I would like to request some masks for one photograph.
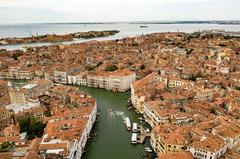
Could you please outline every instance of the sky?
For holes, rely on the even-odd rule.
[[[0,23],[4,24],[13,23],[40,23],[63,22],[105,22],[128,21],[154,21],[199,20],[240,20],[240,0],[0,0]]]

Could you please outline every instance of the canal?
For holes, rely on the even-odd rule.
[[[116,93],[108,91],[101,89],[92,88],[80,87],[80,89],[93,97],[97,100],[98,108],[100,112],[100,115],[92,131],[94,135],[96,131],[96,138],[92,137],[88,142],[85,148],[85,152],[81,159],[139,159],[144,158],[144,147],[149,145],[149,141],[146,141],[145,144],[132,145],[130,142],[131,138],[131,132],[127,131],[124,121],[124,117],[129,117],[132,122],[139,122],[139,118],[140,116],[135,113],[134,110],[128,110],[126,104],[127,99],[130,95],[130,92],[122,93]]]
[[[93,97],[97,100],[98,109],[100,113],[98,120],[93,127],[92,134],[96,134],[96,136],[89,139],[85,148],[85,152],[82,157],[82,159],[144,159],[144,147],[150,147],[149,139],[143,144],[133,145],[130,143],[131,139],[131,132],[127,130],[124,121],[125,117],[130,117],[131,122],[135,122],[139,123],[139,119],[140,115],[139,115],[133,110],[127,110],[127,100],[130,96],[130,91],[123,93],[117,93],[109,91],[103,89],[93,88],[84,87],[80,86],[79,89]],[[23,86],[28,82],[25,80],[8,80],[15,86]],[[109,113],[109,110],[112,110],[112,113]]]

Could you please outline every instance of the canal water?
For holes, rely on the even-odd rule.
[[[131,133],[126,128],[124,121],[124,117],[129,117],[132,122],[139,122],[139,118],[140,116],[135,113],[134,110],[128,110],[126,105],[127,99],[130,95],[130,92],[122,93],[115,93],[101,89],[92,88],[80,87],[80,89],[95,98],[97,101],[98,108],[100,112],[100,115],[92,131],[92,135],[96,133],[96,138],[92,137],[88,142],[85,148],[85,152],[82,158],[83,159],[139,159],[144,158],[144,147],[149,145],[149,139],[143,144],[133,145],[130,143],[131,139]]]

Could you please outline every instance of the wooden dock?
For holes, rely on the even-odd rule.
[[[148,133],[145,132],[143,127],[141,125],[140,130],[141,134],[140,135],[140,140],[138,140],[138,143],[142,143],[140,144],[144,143],[146,137],[150,137],[150,135],[152,134]]]

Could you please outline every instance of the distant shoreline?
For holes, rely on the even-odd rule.
[[[68,34],[60,35],[55,34],[37,35],[33,35],[30,37],[20,37],[18,38],[14,37],[0,38],[0,46],[13,45],[26,44],[42,42],[49,42],[54,43],[58,42],[73,41],[75,37],[76,38],[88,39],[100,37],[105,37],[112,36],[120,32],[117,30],[106,30],[104,31],[95,31],[81,32],[77,32]]]
[[[80,25],[78,24],[87,25],[94,25],[115,24],[211,24],[228,25],[240,25],[240,20],[212,20],[214,21],[208,20],[204,20],[200,21],[135,21],[111,22],[58,22],[50,23],[52,22],[40,23],[19,23],[13,24],[15,23],[4,24],[0,24],[1,25],[16,25],[33,24],[47,24],[51,25],[60,24],[64,25],[64,24],[68,25],[67,24],[75,25],[73,24]]]
[[[179,31],[180,32],[191,33],[199,31],[210,30],[223,30],[231,32],[240,32],[239,25],[234,25],[200,24],[133,24],[133,21],[132,24],[121,24],[123,23],[115,24],[93,24],[66,24],[68,23],[60,24],[42,24],[38,23],[34,24],[23,24],[13,25],[15,24],[10,25],[0,26],[0,38],[7,38],[12,37],[21,38],[28,37],[32,35],[38,36],[50,34],[51,36],[52,34],[61,35],[70,34],[74,32],[85,32],[93,30],[97,31],[112,30],[119,30],[120,32],[112,36],[106,37],[99,37],[87,39],[77,38],[72,41],[66,41],[54,43],[48,43],[40,42],[28,44],[10,45],[4,45],[0,46],[0,49],[13,50],[21,49],[27,46],[46,46],[54,44],[66,44],[88,42],[86,41],[97,40],[101,41],[104,40],[112,40],[121,39],[127,37],[131,37],[146,34],[152,33],[167,32],[175,32]],[[146,28],[142,28],[139,26],[147,26]],[[144,23],[139,21],[137,23]]]
[[[222,25],[224,24],[228,25],[226,24],[236,25],[240,25],[240,20],[235,20],[237,21],[142,21],[130,22],[132,21],[128,22],[91,22],[93,23],[89,22],[78,22],[80,23],[76,22],[63,23],[59,22],[61,23],[42,23],[45,24],[79,24],[92,25],[101,24],[99,25],[104,24],[218,24]]]

